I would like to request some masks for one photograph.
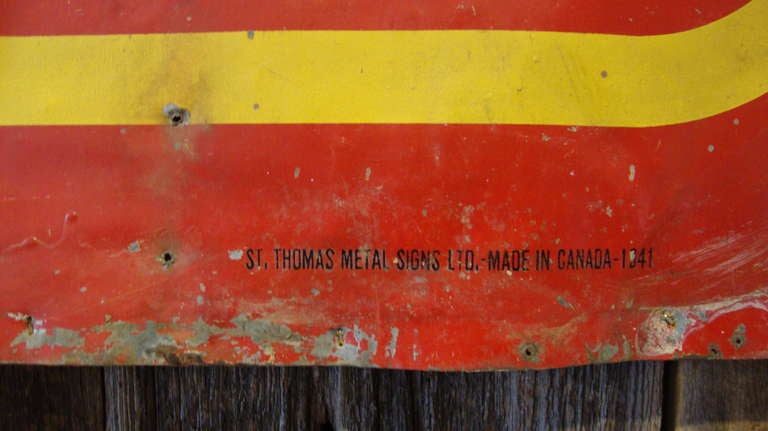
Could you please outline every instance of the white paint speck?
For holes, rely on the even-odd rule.
[[[204,300],[202,295],[198,295],[196,299],[196,301],[198,305],[202,305],[204,304]]]
[[[715,150],[715,146],[710,144],[709,146],[708,144],[707,151],[709,152],[713,152]]]
[[[578,131],[578,127],[574,126],[570,126],[572,127],[568,127],[567,130],[570,132],[576,132]]]
[[[740,122],[739,118],[734,118],[733,120],[733,124],[737,126],[741,123]]]
[[[81,286],[79,290],[81,293],[85,293],[87,290],[87,286]]]
[[[388,344],[385,348],[385,357],[392,358],[395,356],[397,348],[397,341],[399,333],[399,329],[396,327],[391,327],[390,331],[391,335],[390,340]]]
[[[630,164],[632,165],[629,165],[629,169],[628,178],[630,182],[633,182],[635,180],[636,172],[636,167],[634,164]]]
[[[234,260],[236,261],[242,259],[243,255],[243,250],[239,249],[235,250],[230,250],[228,251],[228,255],[230,260]]]
[[[300,167],[295,167],[294,172],[294,177],[295,179],[299,177],[300,175],[301,170]]]
[[[546,142],[550,141],[551,137],[543,133],[541,135],[541,140],[544,142]]]
[[[610,206],[606,206],[604,212],[605,210],[605,214],[610,218],[612,217],[613,213],[613,211],[611,207]]]
[[[570,176],[575,176],[575,171],[573,170],[572,169],[569,173]]]
[[[206,287],[203,283],[199,283],[199,289],[201,292],[205,292],[206,291]]]
[[[310,291],[313,296],[318,296],[320,294],[320,290],[316,289],[317,288],[312,288]]]
[[[54,269],[53,271],[53,275],[56,276],[60,274],[61,272],[61,270],[59,269]]]
[[[23,313],[19,313],[7,312],[7,317],[17,321],[26,321],[31,317],[28,315]]]
[[[364,176],[365,180],[365,181],[369,181],[371,176],[372,171],[370,167],[366,167]]]
[[[464,207],[462,213],[460,221],[467,229],[472,229],[471,218],[472,214],[475,210],[474,206],[470,205]]]

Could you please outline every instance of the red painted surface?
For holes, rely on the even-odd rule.
[[[647,129],[448,125],[221,125],[181,127],[0,127],[0,362],[57,363],[209,363],[348,364],[423,369],[544,368],[586,363],[699,355],[733,358],[768,357],[768,150],[768,95],[732,111],[693,123]],[[492,270],[481,259],[494,250],[552,251],[552,270]],[[371,12],[359,27],[475,26],[474,21],[431,14],[436,1],[394,23]],[[333,269],[276,269],[274,248],[335,251]],[[613,25],[614,11],[594,14],[596,22],[585,23],[558,13],[541,14],[532,28],[596,26],[602,31],[635,32],[634,27]],[[611,268],[557,269],[560,250],[609,249]],[[385,249],[388,269],[342,269],[341,249]],[[398,270],[395,259],[399,250],[439,250],[440,270]],[[154,7],[128,13],[135,20],[115,21],[113,31],[158,30]],[[191,23],[207,30],[240,26],[239,16],[210,13],[208,22],[194,14]],[[447,250],[473,250],[478,269],[448,269]],[[38,33],[26,11],[38,10],[32,2],[4,32]],[[109,16],[121,8],[83,1],[84,17]],[[645,263],[622,269],[621,250],[645,249]],[[248,269],[247,249],[263,249],[265,267]],[[71,32],[76,18],[66,14],[51,24],[61,33]],[[349,24],[345,15],[328,15],[328,26]],[[308,11],[286,25],[302,27],[315,8]],[[288,2],[271,13],[288,15],[296,5]],[[665,17],[647,29],[652,33],[673,22]],[[524,26],[529,23],[519,16],[503,25]],[[169,31],[187,31],[167,19]],[[96,22],[82,32],[102,32]],[[501,21],[484,21],[477,26],[494,26]]]
[[[459,1],[433,0],[416,2],[371,0],[291,0],[265,3],[245,0],[199,0],[189,1],[161,0],[150,2],[123,0],[105,2],[98,0],[30,0],[5,3],[0,18],[0,34],[14,35],[144,33],[211,31],[328,29],[373,30],[398,29],[492,29],[566,31],[646,35],[677,32],[700,26],[720,18],[746,4],[747,0],[692,0],[672,2],[661,0],[617,1],[597,0],[520,0],[510,1],[482,0]]]

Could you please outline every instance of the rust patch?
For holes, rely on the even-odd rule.
[[[203,355],[199,353],[185,352],[179,352],[177,348],[173,346],[158,346],[154,351],[155,354],[162,357],[168,365],[177,366],[204,365]]]

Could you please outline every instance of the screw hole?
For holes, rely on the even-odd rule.
[[[709,351],[710,357],[714,358],[718,358],[722,356],[722,354],[717,345],[713,344],[709,346]]]
[[[345,343],[344,341],[345,329],[346,328],[341,327],[334,329],[334,338],[335,342],[338,347],[343,347]]]
[[[166,116],[168,118],[169,122],[172,127],[178,127],[183,126],[188,124],[191,117],[191,113],[187,110],[172,103],[168,103],[163,109],[163,112]]]
[[[662,321],[668,326],[671,327],[675,327],[676,325],[676,319],[673,313],[669,311],[666,310],[662,312],[661,317]]]
[[[525,343],[520,346],[520,352],[523,357],[523,359],[530,362],[534,362],[538,361],[539,347],[534,343]]]
[[[175,262],[175,256],[169,251],[165,251],[159,258],[159,259],[163,266],[167,269],[171,267]]]
[[[731,345],[736,349],[739,349],[745,345],[747,340],[746,337],[746,326],[743,324],[739,324],[734,331],[734,332],[730,338]]]
[[[743,336],[739,335],[734,335],[732,338],[732,342],[735,348],[740,348],[744,345],[745,341]]]

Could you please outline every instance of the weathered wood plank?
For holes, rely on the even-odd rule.
[[[102,369],[95,367],[54,367],[11,365],[0,366],[0,430],[104,430],[104,401]]]
[[[437,430],[442,429],[484,430],[491,429],[602,429],[657,430],[661,424],[663,364],[655,362],[640,362],[539,371],[466,373],[416,372],[389,370],[363,370],[343,368],[317,369],[314,374],[315,395],[320,397],[325,421],[335,429],[378,429],[382,430],[405,429]]]
[[[104,371],[105,403],[106,424],[108,430],[151,430],[156,428],[156,412],[154,370],[149,367],[106,367]]]
[[[461,373],[421,372],[333,367],[321,368],[259,367],[115,367],[102,370],[97,368],[50,368],[11,366],[0,367],[4,390],[0,395],[3,407],[1,429],[124,429],[128,430],[175,429],[237,429],[392,430],[413,429],[428,430],[451,429],[611,429],[648,430],[660,428],[663,364],[641,362],[540,371]]]
[[[722,431],[749,430],[768,430],[768,360],[744,361],[725,361],[685,360],[675,364],[675,379],[672,385],[674,403],[669,406],[675,410],[671,416],[674,422],[667,427],[682,430]]]
[[[156,368],[154,377],[158,428],[163,429],[207,430],[258,429],[304,429],[308,428],[309,407],[308,398],[310,394],[309,385],[311,369],[298,368],[213,366],[207,367]]]

